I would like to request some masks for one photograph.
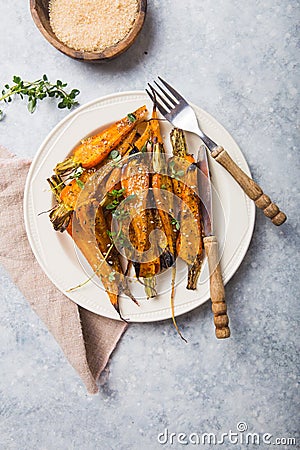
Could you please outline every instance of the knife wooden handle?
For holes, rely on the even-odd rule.
[[[227,308],[225,300],[225,293],[219,260],[218,245],[217,240],[215,236],[204,237],[203,241],[205,250],[208,260],[210,279],[210,292],[212,304],[212,310],[214,314],[215,333],[217,338],[220,339],[228,338],[230,335],[230,330],[228,326],[229,320],[227,314]]]
[[[278,206],[274,203],[271,200],[263,191],[257,183],[244,173],[221,146],[217,146],[211,153],[214,159],[224,167],[229,172],[242,188],[249,198],[253,200],[258,208],[262,209],[266,217],[270,218],[274,224],[278,226],[284,223],[287,217],[283,212],[279,210]]]

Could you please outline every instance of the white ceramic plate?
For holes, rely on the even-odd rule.
[[[151,112],[152,105],[145,93],[141,91],[113,94],[96,100],[79,108],[56,126],[42,144],[30,168],[25,189],[24,208],[26,230],[31,247],[40,265],[51,281],[68,297],[79,305],[95,313],[111,318],[118,319],[118,315],[110,303],[106,294],[97,282],[92,281],[81,288],[70,292],[66,290],[77,285],[86,279],[88,269],[78,256],[71,238],[65,233],[54,232],[47,214],[37,216],[40,212],[51,208],[53,200],[46,181],[58,161],[62,161],[81,139],[98,128],[114,122],[145,103]],[[238,268],[248,248],[252,235],[255,218],[255,207],[234,180],[220,165],[211,158],[209,160],[212,180],[215,191],[213,197],[214,229],[219,241],[221,256],[221,266],[225,284],[229,281]],[[127,297],[121,298],[120,302],[123,315],[131,321],[144,322],[166,319],[171,317],[170,304],[170,274],[168,270],[164,275],[158,277],[159,297],[151,300],[141,300],[139,308]],[[175,303],[175,314],[180,315],[195,308],[210,298],[209,291],[208,269],[205,261],[196,291],[187,291],[185,278],[186,270],[183,264],[179,264]],[[231,156],[244,171],[250,175],[250,171],[241,151],[229,133],[209,114],[195,106],[200,125],[211,138],[225,147]],[[199,146],[199,138],[188,134],[187,139],[190,152]],[[168,136],[171,126],[165,122],[161,122],[165,143],[169,141]],[[133,284],[133,288],[139,298],[141,287]]]

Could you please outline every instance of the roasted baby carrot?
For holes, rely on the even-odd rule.
[[[142,255],[150,249],[149,235],[153,227],[151,220],[153,221],[151,212],[147,207],[147,194],[143,196],[143,190],[147,193],[150,186],[150,178],[147,165],[135,158],[130,158],[122,170],[122,177],[121,184],[124,191],[124,197],[135,195],[135,209],[139,212],[134,215],[131,222],[132,228],[132,234],[133,244],[141,256],[141,261],[132,261],[138,278],[144,277],[145,289],[148,298],[156,296],[155,285],[155,275],[160,269],[160,262],[158,257],[152,257],[147,252],[147,261],[142,260],[146,257]]]
[[[71,216],[66,227],[67,231],[83,254],[96,274],[101,278],[104,287],[114,307],[122,319],[118,301],[118,294],[124,293],[136,303],[135,299],[131,293],[126,280],[124,276],[118,253],[110,239],[107,232],[107,227],[101,206],[91,203],[84,203],[76,208],[76,217],[72,216],[76,223],[74,237]],[[74,197],[70,190],[70,199],[68,199],[66,190],[62,201],[61,193],[65,190],[65,186],[60,177],[54,176],[49,181],[52,190],[61,208],[68,209],[68,204],[73,206]],[[117,278],[113,273],[118,273]]]
[[[183,159],[183,164],[178,159],[174,160],[173,171],[173,186],[175,195],[179,197],[182,201],[180,216],[180,232],[178,236],[176,245],[177,249],[177,253],[188,265],[188,280],[187,289],[196,289],[198,278],[201,270],[203,254],[202,229],[200,207],[200,200],[197,194],[197,170],[193,156],[187,154],[187,147],[183,131],[175,128],[171,133],[171,141],[174,156]],[[196,242],[198,247],[195,248]]]
[[[96,166],[102,162],[109,154],[136,125],[138,123],[144,119],[147,113],[146,106],[142,106],[132,113],[120,120],[101,132],[82,141],[80,145],[77,146],[71,156],[61,163],[57,164],[54,170],[56,174],[63,174],[71,171],[80,166],[88,169]]]
[[[61,182],[59,192],[60,199],[59,204],[55,211],[51,212],[50,219],[55,230],[64,231],[68,222],[70,215],[75,208],[77,203],[77,201],[82,189],[91,177],[96,172],[96,168],[92,168],[90,169],[84,169],[80,177],[73,179],[67,184],[65,184],[61,189]],[[132,147],[136,136],[136,130],[132,130],[118,146],[117,151],[122,158]],[[109,161],[111,166],[108,165],[107,171],[110,181],[106,184],[111,184],[114,179],[120,179],[120,168],[114,166],[112,161]],[[55,175],[50,180],[60,176]],[[57,195],[57,189],[54,190],[56,197]],[[107,190],[114,189],[112,187]],[[106,199],[108,203],[110,199]],[[115,180],[114,184],[116,184]]]

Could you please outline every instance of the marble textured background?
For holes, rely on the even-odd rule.
[[[30,17],[28,2],[1,0],[0,5],[1,28],[0,51],[0,80],[1,86],[17,73],[26,79],[37,78],[46,72],[52,79],[61,78],[81,90],[80,103],[117,91],[141,89],[158,74],[181,86],[185,96],[215,116],[232,134],[244,152],[255,178],[288,215],[288,223],[277,229],[258,211],[252,244],[240,268],[226,288],[233,338],[219,343],[214,337],[209,303],[179,318],[179,323],[189,341],[188,346],[180,341],[169,321],[151,324],[134,324],[128,329],[101,380],[102,387],[99,396],[89,397],[76,374],[66,362],[59,348],[5,272],[1,268],[0,307],[0,448],[21,450],[112,449],[158,449],[157,435],[167,427],[170,432],[235,432],[238,421],[246,421],[249,432],[269,433],[276,437],[296,437],[299,420],[297,381],[297,363],[299,316],[299,155],[299,111],[299,1],[265,0],[242,1],[232,0],[150,0],[145,26],[135,45],[125,54],[108,64],[96,66],[76,62],[59,53],[46,42],[36,29]],[[24,104],[16,100],[6,111],[8,115],[0,125],[0,142],[19,156],[33,157],[44,137],[68,113],[56,110],[53,104],[45,102],[33,116],[29,115]],[[244,444],[227,444],[215,448],[246,449]],[[183,448],[179,443],[167,448]],[[297,448],[282,445],[277,448]]]

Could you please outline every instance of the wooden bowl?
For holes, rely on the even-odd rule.
[[[107,48],[101,52],[92,52],[78,51],[71,48],[66,45],[59,40],[54,33],[50,25],[49,12],[49,0],[30,0],[30,8],[33,19],[36,25],[45,38],[57,49],[68,56],[77,60],[89,62],[103,62],[114,58],[122,53],[131,46],[138,35],[143,25],[145,18],[147,6],[147,0],[138,0],[138,14],[136,19],[132,28],[126,37],[115,45]]]

